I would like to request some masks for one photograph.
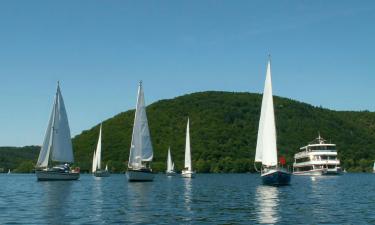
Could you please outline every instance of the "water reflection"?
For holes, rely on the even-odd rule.
[[[278,188],[268,186],[261,185],[256,188],[257,215],[257,221],[262,224],[274,224],[278,222],[279,218],[278,212],[279,202],[279,192]]]
[[[127,220],[137,224],[145,224],[150,222],[146,212],[148,211],[151,206],[152,196],[152,182],[129,182],[127,189],[127,199],[126,199],[128,207],[126,212]]]
[[[311,211],[312,215],[324,215],[320,216],[319,220],[324,221],[333,221],[337,218],[329,213],[323,213],[332,209],[332,203],[340,202],[342,196],[341,189],[339,184],[340,176],[317,176],[315,177],[311,177],[311,192],[308,196],[313,199],[312,203],[311,203],[313,207]]]
[[[61,224],[64,219],[69,212],[69,208],[70,206],[69,201],[71,192],[72,182],[40,182],[41,187],[43,190],[43,201],[42,203],[44,207],[41,213],[42,213],[46,220],[48,224]]]
[[[191,212],[192,194],[192,180],[190,179],[184,179],[184,205],[187,212]]]
[[[102,220],[103,214],[103,202],[104,204],[102,187],[104,180],[100,177],[94,177],[95,180],[94,180],[92,188],[92,198],[91,196],[92,202],[92,206],[95,212],[95,216],[96,220]]]

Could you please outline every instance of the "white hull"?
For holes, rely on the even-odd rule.
[[[95,177],[109,177],[110,176],[110,172],[106,170],[100,171],[102,170],[99,170],[93,173]]]
[[[322,171],[320,170],[317,171],[317,170],[313,171],[309,171],[297,172],[293,172],[293,175],[299,175],[304,176],[302,175],[307,176],[320,176],[322,175]]]
[[[342,175],[342,170],[340,166],[340,161],[337,153],[336,144],[328,143],[319,134],[318,138],[311,142],[307,145],[300,148],[300,152],[299,152],[294,155],[293,174],[296,175],[318,176],[335,175]]]
[[[166,175],[169,176],[175,176],[176,174],[176,172],[172,171],[168,172],[166,172]]]
[[[54,181],[73,180],[78,180],[80,176],[80,174],[76,172],[65,172],[47,171],[36,171],[36,174],[38,181]]]
[[[195,177],[195,173],[192,171],[182,171],[181,175],[182,175],[183,178],[194,178]]]
[[[314,176],[318,176],[335,175],[340,175],[342,173],[341,169],[337,168],[338,169],[327,169],[313,170],[307,171],[293,172],[294,175],[299,175]]]
[[[126,174],[127,174],[127,177],[130,182],[145,181],[153,181],[154,177],[154,175],[151,171],[133,170],[128,170]]]

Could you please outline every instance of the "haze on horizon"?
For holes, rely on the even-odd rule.
[[[262,93],[268,52],[272,55],[272,69],[274,94],[314,105],[336,110],[375,110],[374,96],[375,72],[374,54],[375,26],[375,1],[369,1],[285,1],[183,1],[110,1],[88,0],[53,2],[45,0],[27,1],[7,1],[0,1],[0,106],[0,123],[3,128],[0,134],[0,146],[40,145],[43,140],[56,89],[56,82],[60,80],[73,136],[119,113],[135,107],[138,81],[143,79],[145,91],[146,104],[194,92],[211,90]]]

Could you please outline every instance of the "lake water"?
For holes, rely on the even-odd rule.
[[[82,175],[80,181],[58,182],[37,182],[34,174],[22,175],[14,174],[10,175],[0,175],[0,224],[132,224],[375,224],[375,174],[347,174],[335,177],[313,177],[293,176],[291,186],[278,188],[263,186],[258,174],[197,174],[196,178],[191,180],[177,177],[167,177],[161,174],[156,176],[155,182],[145,183],[128,183],[124,175],[113,175],[107,178],[95,178],[90,175]]]

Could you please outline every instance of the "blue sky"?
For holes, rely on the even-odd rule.
[[[274,94],[337,110],[375,110],[375,25],[375,1],[291,1],[200,1],[109,1],[87,0],[49,1],[5,0],[0,2],[0,121],[1,127],[0,146],[18,146],[41,143],[43,138],[52,105],[57,80],[61,80],[61,86],[67,109],[73,136],[120,112],[135,108],[137,84],[141,78],[144,82],[146,103],[199,91],[216,90],[247,92],[262,92],[265,76],[267,54],[272,53],[272,65]]]

